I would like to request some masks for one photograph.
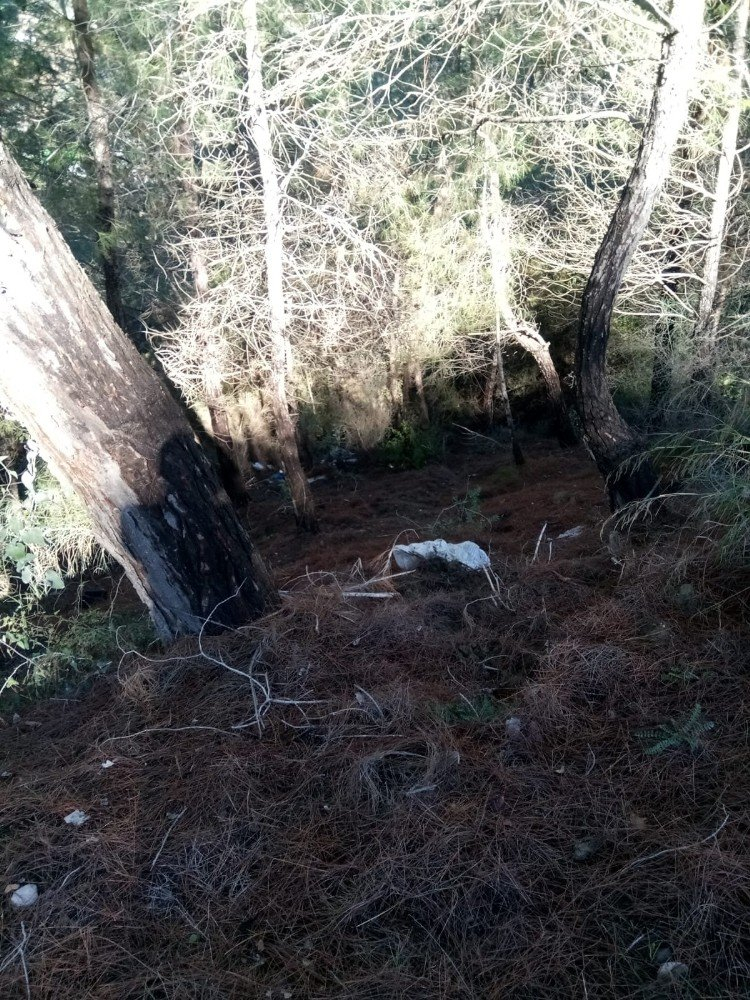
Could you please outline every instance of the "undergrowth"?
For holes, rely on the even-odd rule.
[[[28,911],[3,910],[0,992],[48,1000],[105,993],[117,1000],[215,1000],[302,997],[312,1000],[548,1000],[688,997],[733,1000],[750,993],[746,835],[749,676],[742,666],[743,627],[722,614],[692,617],[675,604],[668,580],[675,552],[651,550],[614,566],[606,551],[590,554],[607,578],[591,582],[587,560],[530,564],[520,556],[501,570],[514,602],[494,601],[486,578],[417,577],[377,578],[378,600],[346,596],[367,584],[326,574],[299,579],[270,618],[231,635],[183,641],[166,654],[128,657],[78,704],[45,707],[0,731],[0,768],[9,791],[0,805],[0,859],[9,884],[36,883],[40,902]],[[688,687],[663,682],[671,670],[695,673]],[[61,821],[75,807],[90,817],[79,830]],[[655,734],[646,741],[633,737],[648,726]]]
[[[65,695],[89,685],[95,676],[105,672],[127,652],[146,649],[156,641],[152,623],[145,611],[113,611],[107,608],[85,610],[68,618],[52,614],[42,614],[34,601],[29,607],[28,602],[10,616],[0,620],[5,655],[0,656],[0,711],[14,710],[40,699]]]
[[[438,457],[442,451],[442,436],[436,428],[432,427],[425,428],[405,420],[395,427],[389,429],[377,450],[379,460],[397,470],[414,469],[422,469],[429,461]]]

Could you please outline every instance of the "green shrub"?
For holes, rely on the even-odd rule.
[[[437,430],[431,427],[423,428],[404,420],[398,427],[390,428],[386,434],[378,449],[378,456],[381,461],[396,469],[421,469],[431,460],[439,456],[442,450],[441,436]]]
[[[9,619],[0,618],[0,641],[5,645],[7,666],[0,681],[0,711],[12,710],[37,699],[69,692],[106,670],[128,649],[142,650],[154,643],[156,638],[151,621],[145,612],[113,612],[108,609],[92,609],[81,612],[71,619],[64,620],[57,616],[41,616],[34,599],[21,603]],[[16,631],[11,633],[4,629],[8,619]]]
[[[693,509],[693,517],[704,536],[709,536],[715,540],[721,561],[729,566],[750,566],[750,400],[748,396],[749,384],[745,383],[745,390],[723,417],[701,430],[661,436],[653,450],[666,475],[675,482],[674,493],[688,500]]]

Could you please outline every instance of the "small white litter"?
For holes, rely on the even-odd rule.
[[[577,538],[582,534],[585,529],[585,525],[578,525],[567,530],[556,536],[557,540]]]
[[[667,961],[660,966],[657,973],[658,978],[662,980],[667,980],[672,982],[684,980],[689,976],[689,969],[687,965],[678,961]]]
[[[108,759],[101,763],[101,769],[107,769],[111,768],[116,763],[112,760]]]
[[[514,716],[507,719],[505,723],[505,728],[506,734],[509,738],[514,739],[519,738],[522,734],[522,723],[520,718]]]
[[[437,560],[450,564],[456,564],[473,571],[479,571],[490,567],[490,559],[486,552],[474,542],[449,543],[442,539],[394,546],[392,552],[395,563],[399,569],[408,571],[416,568],[421,564],[430,560]]]
[[[255,470],[259,471],[263,471],[267,468],[264,463],[257,461],[252,462],[252,466]]]
[[[76,809],[64,817],[64,821],[66,824],[78,827],[84,824],[90,817],[84,812],[82,810]]]
[[[325,475],[316,475],[318,476],[308,477],[308,483],[311,484],[318,482],[327,480],[328,477]]]
[[[31,883],[20,886],[11,896],[10,901],[13,906],[17,908],[23,908],[33,906],[38,900],[39,894],[37,885]]]

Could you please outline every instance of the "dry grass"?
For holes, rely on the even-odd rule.
[[[735,998],[749,995],[750,887],[746,857],[748,818],[748,678],[740,632],[712,611],[688,619],[671,601],[671,585],[654,553],[621,569],[602,554],[567,563],[505,565],[503,602],[493,601],[487,581],[417,574],[392,581],[400,596],[385,601],[346,597],[352,579],[296,581],[278,612],[253,630],[204,644],[205,659],[186,641],[156,664],[131,656],[83,701],[38,707],[33,730],[23,724],[0,731],[0,764],[14,775],[3,780],[0,844],[8,882],[36,881],[42,895],[33,911],[3,910],[1,976],[3,996],[126,998],[443,998]],[[695,755],[687,747],[648,757],[637,729],[684,715],[697,701],[716,726]],[[691,971],[681,986],[659,984],[656,972],[668,952]],[[269,695],[259,733],[252,685],[215,661],[267,682]],[[72,808],[83,808],[92,818],[78,830],[61,822]]]

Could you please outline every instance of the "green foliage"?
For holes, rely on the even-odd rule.
[[[104,554],[96,541],[90,520],[76,498],[63,490],[44,466],[37,468],[36,455],[30,452],[29,463],[20,478],[25,495],[22,500],[19,490],[10,485],[0,490],[0,569],[16,586],[22,585],[38,600],[50,591],[64,589],[64,575],[77,575],[87,568],[103,568],[106,562]]]
[[[480,724],[491,723],[507,715],[507,706],[496,700],[487,694],[481,694],[472,699],[462,697],[451,702],[433,706],[433,712],[435,717],[449,724],[475,723]]]
[[[662,754],[670,750],[678,749],[685,743],[694,754],[701,744],[703,735],[715,728],[715,724],[703,717],[701,704],[696,703],[690,713],[680,720],[671,719],[666,723],[654,727],[640,730],[636,734],[639,739],[652,741],[645,753],[652,756]]]
[[[736,400],[721,419],[700,431],[690,431],[660,436],[653,450],[667,475],[678,484],[676,492],[681,496],[687,496],[693,507],[693,516],[703,532],[716,540],[720,559],[725,565],[745,567],[750,564],[750,383],[744,381],[741,393],[735,381],[731,384]]]
[[[15,709],[27,702],[68,692],[111,666],[125,651],[145,649],[156,641],[153,625],[145,612],[113,612],[95,609],[84,611],[69,620],[41,614],[37,603],[28,599],[19,599],[13,614],[0,619],[0,644],[14,646],[4,680],[0,680],[0,710]],[[15,631],[7,631],[8,623]],[[26,655],[18,656],[19,649]]]
[[[454,497],[451,505],[443,510],[435,522],[436,529],[440,524],[446,530],[459,530],[464,527],[473,528],[482,525],[487,528],[491,528],[500,519],[498,515],[487,516],[482,513],[481,506],[481,490],[477,487],[467,487],[464,497]]]
[[[381,461],[396,469],[421,469],[431,460],[439,456],[442,444],[439,432],[433,427],[422,428],[408,421],[403,421],[399,426],[390,428],[378,449],[378,456]]]

